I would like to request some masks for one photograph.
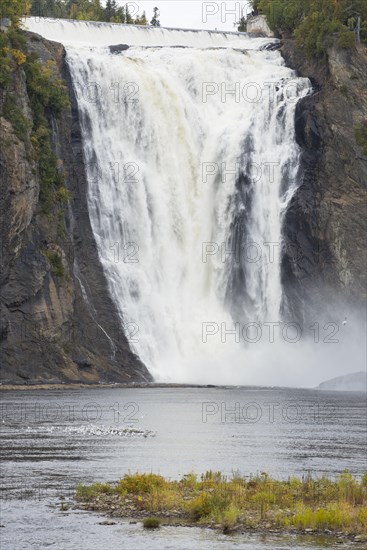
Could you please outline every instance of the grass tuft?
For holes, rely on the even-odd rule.
[[[144,519],[143,523],[143,527],[146,529],[155,529],[159,528],[161,523],[159,518],[153,517],[148,517]]]

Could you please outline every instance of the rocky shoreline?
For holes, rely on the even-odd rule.
[[[46,383],[22,385],[12,384],[0,384],[0,391],[21,391],[44,390],[59,390],[82,389],[95,389],[134,388],[211,388],[220,387],[222,386],[210,385],[191,384],[169,383],[133,383],[129,384],[119,383],[108,383],[88,384],[80,382],[74,383]]]
[[[310,477],[293,478],[283,481],[272,479],[264,472],[259,475],[242,477],[238,475],[229,478],[218,472],[209,471],[199,477],[193,473],[183,476],[179,481],[167,479],[155,474],[140,474],[126,475],[116,483],[96,483],[90,486],[78,485],[76,492],[76,508],[106,515],[110,520],[105,520],[104,525],[111,525],[115,519],[123,518],[133,522],[143,522],[144,527],[148,524],[195,527],[211,528],[225,533],[242,533],[282,535],[310,535],[321,536],[341,542],[367,543],[367,474],[360,481],[346,472],[333,481],[325,477],[315,480]]]
[[[255,528],[248,527],[240,523],[229,528],[224,528],[220,523],[216,523],[211,521],[198,523],[190,518],[190,514],[184,514],[177,510],[172,510],[168,512],[162,512],[154,516],[159,518],[159,522],[161,526],[207,528],[230,534],[269,535],[278,536],[296,535],[301,537],[304,536],[322,536],[341,544],[347,542],[351,542],[359,546],[363,543],[367,543],[367,535],[334,531],[330,529],[314,529],[310,528],[300,529],[290,529],[280,528],[273,524],[266,522]],[[101,495],[89,503],[79,502],[73,507],[76,509],[94,512],[105,515],[107,519],[98,523],[101,525],[115,525],[119,519],[128,520],[130,524],[143,523],[144,519],[152,517],[152,513],[137,510],[133,499],[125,499],[122,501],[118,495]]]

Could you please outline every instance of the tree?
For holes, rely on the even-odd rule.
[[[153,17],[150,23],[152,26],[159,27],[161,26],[160,22],[158,18],[159,18],[160,14],[158,7],[154,7],[153,12]]]
[[[247,28],[247,23],[246,18],[242,15],[239,22],[235,23],[238,25],[238,32],[246,32]]]
[[[116,15],[117,7],[116,0],[107,0],[105,9],[104,10],[104,19],[106,22],[110,22]]]
[[[116,14],[113,18],[113,22],[122,24],[126,23],[126,17],[125,10],[125,6],[121,6],[116,9]]]
[[[137,25],[141,25],[144,26],[148,24],[148,21],[146,17],[146,12],[144,11],[142,15],[140,17],[138,16],[135,21],[136,26]]]
[[[26,0],[0,0],[0,19],[10,19],[13,26],[18,26],[20,21],[21,17],[29,13],[31,3]]]
[[[35,16],[42,17],[46,14],[45,0],[33,0],[30,12],[30,15]]]
[[[126,4],[125,9],[125,14],[126,24],[134,24],[134,20],[130,13],[128,4]]]

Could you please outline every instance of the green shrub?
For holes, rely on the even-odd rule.
[[[305,507],[300,509],[298,513],[291,519],[291,522],[295,527],[303,529],[308,528],[319,530],[329,529],[338,530],[346,528],[353,529],[353,527],[363,519],[363,514],[366,510],[366,508],[362,508],[357,515],[355,511],[350,505],[344,504],[331,504],[326,507],[322,507],[315,510]]]
[[[204,487],[208,487],[217,485],[221,483],[225,482],[225,478],[221,472],[217,472],[210,470],[204,473],[201,477],[202,482]]]
[[[45,214],[50,213],[56,201],[61,199],[55,193],[54,187],[61,187],[63,183],[63,179],[61,174],[58,169],[57,158],[52,149],[50,131],[47,126],[41,125],[33,133],[31,140],[35,150],[38,161],[40,180],[40,195],[41,211]],[[61,190],[61,196],[65,195]]]
[[[70,198],[66,189],[62,187],[63,183],[63,177],[58,169],[57,158],[52,149],[51,140],[51,133],[49,127],[49,115],[58,117],[64,108],[69,105],[69,101],[66,87],[61,79],[56,76],[56,65],[52,60],[43,65],[39,62],[35,54],[30,54],[25,65],[27,89],[33,114],[32,142],[36,153],[39,166],[40,184],[40,196],[41,212],[47,215],[51,212],[56,202],[67,202]]]
[[[48,259],[52,269],[53,273],[58,277],[62,278],[65,274],[64,266],[63,265],[61,256],[55,251],[51,250],[46,251],[46,253]]]
[[[160,527],[161,523],[159,518],[151,517],[147,517],[149,518],[145,518],[143,522],[143,527],[146,529],[156,529]]]
[[[238,521],[240,514],[240,512],[236,506],[232,503],[223,511],[222,515],[221,524],[221,525],[224,532],[225,532],[229,531],[235,527]]]
[[[39,62],[35,54],[29,54],[25,69],[27,81],[27,88],[31,102],[32,108],[36,117],[36,126],[44,122],[45,109],[51,111],[55,116],[59,116],[64,108],[69,105],[69,100],[66,87],[63,81],[56,76],[56,65],[54,61],[49,61],[43,65]]]
[[[258,505],[261,519],[263,519],[270,505],[275,503],[276,499],[275,493],[270,490],[266,491],[260,491],[255,494],[251,499],[252,501]]]
[[[348,29],[335,20],[327,20],[320,12],[314,12],[304,19],[295,31],[294,34],[298,45],[305,50],[306,55],[310,57],[322,57],[326,52],[327,48],[331,46],[333,43],[335,36],[338,36],[338,32],[349,33]]]
[[[367,156],[367,118],[365,121],[355,128],[355,138],[358,145],[362,148],[363,152],[364,155]]]
[[[352,48],[355,44],[355,33],[345,28],[345,30],[343,29],[340,34],[338,41],[338,46],[342,48],[347,48],[345,49]]]
[[[367,43],[367,21],[363,21],[361,25],[360,34],[361,40],[363,43]]]
[[[197,476],[195,473],[191,472],[188,474],[184,475],[180,482],[182,485],[188,488],[193,489],[197,486],[198,481],[197,480]]]
[[[68,189],[63,185],[62,184],[56,192],[56,200],[62,203],[66,203],[70,200],[71,196],[71,195]]]
[[[304,12],[304,4],[298,0],[256,0],[253,3],[255,9],[266,15],[268,22],[272,29],[276,30],[293,31],[303,18]]]
[[[230,505],[230,496],[229,492],[223,492],[220,487],[219,490],[214,492],[208,493],[204,492],[192,500],[188,504],[188,510],[192,518],[196,521],[198,521],[210,518],[216,518],[218,522],[221,520],[217,518],[222,518],[225,511]]]
[[[28,118],[24,117],[22,110],[18,106],[14,97],[14,96],[9,93],[6,93],[3,111],[4,116],[12,125],[14,132],[18,138],[23,141],[29,133],[31,128],[31,124]]]
[[[12,62],[11,56],[8,50],[9,45],[8,38],[6,34],[0,32],[0,87],[4,87],[11,82],[11,76],[13,71]]]
[[[117,486],[117,490],[123,494],[126,493],[132,493],[139,494],[150,493],[154,490],[158,488],[162,488],[166,486],[167,482],[162,476],[154,474],[137,474],[133,475],[125,475],[124,478],[119,481]]]
[[[88,502],[100,494],[109,494],[113,492],[113,489],[110,484],[106,483],[100,483],[98,482],[89,486],[81,484],[78,485],[76,489],[76,499],[80,501]]]

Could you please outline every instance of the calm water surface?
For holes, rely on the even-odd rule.
[[[268,539],[240,535],[229,537],[204,529],[175,528],[165,527],[154,533],[146,533],[140,525],[121,521],[114,526],[98,525],[104,518],[99,515],[77,511],[60,512],[61,499],[71,500],[77,482],[87,483],[99,480],[114,481],[128,472],[155,472],[171,478],[177,478],[191,471],[202,473],[209,469],[248,475],[264,471],[279,479],[306,474],[334,476],[346,469],[359,476],[366,470],[366,395],[361,393],[320,392],[312,390],[240,388],[182,388],[102,389],[50,391],[4,392],[2,396],[1,431],[2,486],[0,548],[112,549],[159,548],[192,548],[287,549],[306,548],[314,550],[325,547],[325,540],[308,538]],[[327,547],[342,548],[341,544],[331,541]]]

